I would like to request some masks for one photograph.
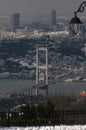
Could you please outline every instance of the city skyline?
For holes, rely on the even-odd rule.
[[[70,1],[72,0],[64,0],[64,4],[62,0],[42,0],[44,1],[40,0],[35,0],[37,1],[29,0],[20,0],[22,1],[18,0],[13,1],[11,0],[1,0],[0,3],[0,16],[5,16],[10,15],[14,13],[20,13],[22,17],[23,16],[30,17],[46,16],[50,15],[52,10],[56,10],[57,14],[57,16],[64,16],[71,17],[73,16],[73,12],[76,11],[81,3],[82,2],[84,1],[80,0],[77,1],[75,0]],[[85,15],[85,13],[82,14]]]

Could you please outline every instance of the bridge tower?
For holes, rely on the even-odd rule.
[[[44,86],[46,86],[44,88],[46,91],[46,95],[48,95],[48,48],[46,47],[37,46],[36,49],[36,95],[39,95],[39,89]],[[46,63],[42,63],[41,64],[42,60],[40,60],[40,57],[44,58],[45,62]],[[41,52],[42,55],[40,55]],[[42,71],[44,72],[41,72]],[[44,82],[41,82],[42,81]]]

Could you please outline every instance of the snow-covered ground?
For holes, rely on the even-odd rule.
[[[86,130],[86,125],[78,125],[68,126],[64,125],[66,126],[60,125],[62,126],[48,126],[44,127],[46,126],[34,127],[1,127],[0,130]]]

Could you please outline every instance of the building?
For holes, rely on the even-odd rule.
[[[52,10],[52,17],[51,15],[52,19],[52,30],[55,31],[57,30],[57,26],[56,23],[57,25],[56,21],[57,23],[56,18],[56,10]]]
[[[15,30],[18,29],[20,26],[20,14],[18,13],[16,13],[12,15],[11,18],[11,24],[10,22],[11,28],[12,33],[13,32],[17,31]]]
[[[56,24],[56,10],[52,10],[52,26],[55,26]]]

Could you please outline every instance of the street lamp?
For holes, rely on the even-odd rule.
[[[80,25],[83,24],[80,19],[77,15],[77,13],[80,13],[78,12],[82,13],[83,12],[86,5],[86,1],[85,1],[81,3],[77,11],[74,12],[74,16],[71,20],[69,24],[70,24],[70,28],[73,34],[76,35],[77,35],[78,31],[79,33]]]

